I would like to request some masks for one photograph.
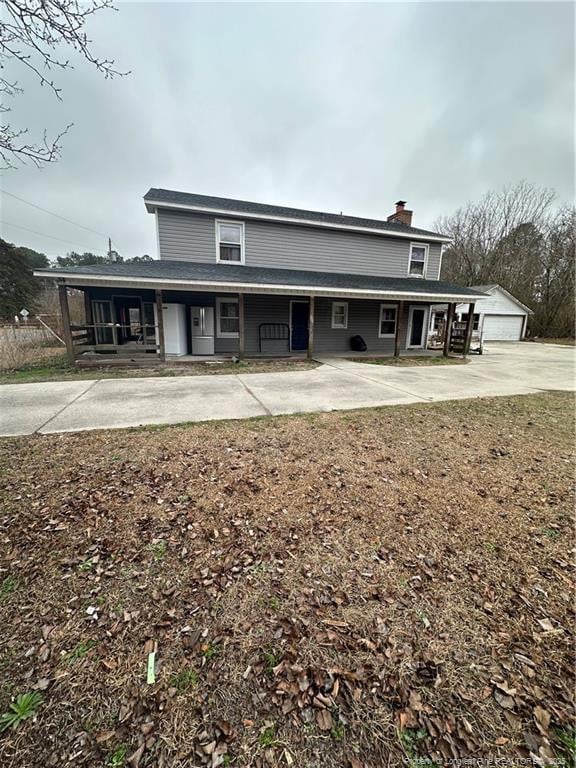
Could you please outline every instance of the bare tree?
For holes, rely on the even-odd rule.
[[[497,191],[490,191],[477,202],[470,202],[450,216],[441,218],[436,222],[436,229],[452,237],[453,241],[445,253],[443,261],[443,277],[470,285],[501,281],[510,261],[510,248],[515,238],[525,240],[528,232],[523,226],[530,224],[537,228],[546,218],[556,194],[550,189],[535,187],[524,181]]]
[[[576,209],[572,206],[565,206],[548,220],[538,257],[539,273],[535,286],[534,315],[532,319],[533,332],[538,335],[574,336],[575,310],[575,266],[576,244]]]
[[[469,203],[451,216],[438,219],[435,229],[451,236],[453,240],[443,256],[442,277],[466,285],[478,285],[498,283],[535,311],[530,321],[532,331],[539,335],[574,335],[574,208],[566,207],[555,213],[551,208],[556,195],[553,190],[535,187],[524,181],[498,191],[490,191],[480,201]]]
[[[73,67],[69,60],[58,55],[57,50],[67,47],[91,63],[106,77],[127,74],[116,70],[113,60],[99,58],[93,53],[91,43],[85,32],[85,25],[88,19],[100,10],[107,9],[115,10],[111,0],[91,0],[83,4],[76,0],[2,0],[3,12],[0,22],[0,65],[3,71],[8,62],[14,61],[29,69],[41,85],[50,88],[57,98],[61,100],[61,91],[52,78],[54,70],[63,70]],[[57,159],[61,151],[61,139],[72,125],[67,126],[56,136],[49,139],[45,133],[42,141],[28,141],[27,136],[28,128],[15,128],[6,121],[6,114],[12,110],[5,102],[23,93],[18,83],[0,75],[0,92],[2,120],[0,127],[0,156],[5,168],[15,168],[17,162],[30,161],[39,166]]]

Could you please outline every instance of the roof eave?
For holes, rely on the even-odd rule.
[[[430,233],[395,231],[384,228],[380,229],[355,225],[316,221],[316,220],[250,212],[213,207],[176,203],[144,198],[146,210],[150,213],[155,213],[158,208],[167,208],[181,210],[186,210],[197,213],[212,214],[237,218],[252,219],[299,225],[359,232],[370,234],[376,234],[413,240],[421,240],[433,242],[446,243],[452,242],[452,238],[440,234]]]
[[[171,290],[171,289],[228,293],[246,293],[300,295],[324,297],[340,297],[418,301],[433,303],[471,301],[483,298],[486,294],[441,294],[410,291],[387,290],[299,285],[231,282],[152,277],[141,277],[110,275],[103,275],[46,270],[38,270],[33,272],[36,277],[57,279],[64,284],[76,287],[104,286],[111,287],[126,287]]]

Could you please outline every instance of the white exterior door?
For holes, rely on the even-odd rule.
[[[425,307],[411,306],[409,310],[409,315],[407,336],[406,345],[407,349],[424,348],[426,343],[427,331],[428,324],[427,319],[429,310]]]
[[[483,341],[497,340],[504,341],[517,341],[521,339],[524,320],[524,315],[485,315],[482,327],[482,335]]]

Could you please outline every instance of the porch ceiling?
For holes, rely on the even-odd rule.
[[[206,264],[159,260],[137,264],[110,264],[68,269],[37,270],[34,274],[39,277],[56,279],[60,282],[73,287],[101,286],[202,292],[272,294],[402,300],[440,303],[474,301],[485,296],[482,292],[441,281],[412,278],[399,278],[280,269],[224,264]]]

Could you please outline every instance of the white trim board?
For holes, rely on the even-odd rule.
[[[197,281],[181,279],[94,275],[66,273],[54,273],[49,270],[38,270],[33,273],[36,277],[58,279],[71,286],[86,287],[96,285],[111,287],[129,286],[134,288],[167,289],[177,288],[181,290],[217,292],[247,292],[263,294],[282,293],[288,295],[311,295],[336,298],[350,296],[358,298],[391,299],[399,300],[406,299],[437,304],[447,302],[466,303],[484,298],[484,294],[465,296],[461,294],[428,294],[420,292],[345,288],[272,284]]]
[[[451,238],[445,236],[412,232],[395,232],[388,229],[382,229],[366,227],[359,225],[348,225],[276,215],[252,213],[241,211],[223,209],[215,207],[208,207],[149,200],[145,200],[147,211],[151,213],[156,212],[158,208],[162,208],[186,210],[193,212],[213,214],[219,216],[225,216],[243,219],[257,219],[297,225],[336,229],[384,235],[412,240],[420,238],[426,241],[445,243],[452,242]]]

